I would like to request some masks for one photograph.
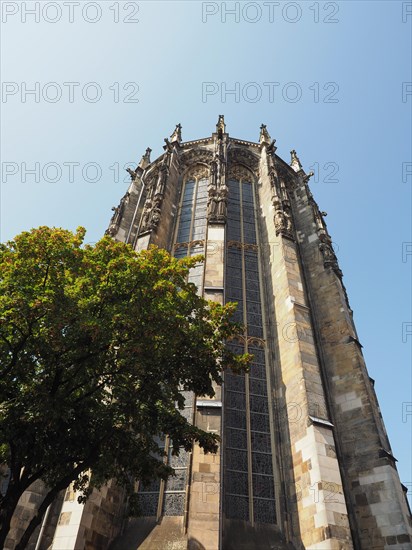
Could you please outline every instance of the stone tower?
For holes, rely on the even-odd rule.
[[[241,377],[225,373],[223,388],[218,388],[212,401],[196,395],[187,399],[187,415],[201,427],[218,432],[222,437],[220,455],[204,455],[199,448],[175,462],[179,476],[160,488],[140,489],[142,508],[159,523],[148,536],[144,548],[162,548],[170,531],[177,532],[195,548],[250,549],[257,548],[354,549],[412,548],[410,512],[387,437],[371,379],[367,371],[340,270],[324,218],[307,184],[312,174],[305,174],[296,152],[292,150],[290,165],[277,156],[266,126],[262,124],[258,143],[228,137],[223,116],[219,116],[215,131],[210,137],[182,143],[180,124],[165,143],[163,155],[151,163],[147,151],[135,172],[131,172],[132,182],[113,217],[108,232],[116,239],[131,243],[138,251],[154,243],[178,257],[202,253],[206,261],[190,275],[206,299],[239,302],[235,319],[245,324],[244,337],[230,346],[255,354],[250,373]],[[174,529],[161,527],[174,524]]]
[[[306,174],[294,150],[289,164],[279,157],[265,125],[261,125],[258,143],[229,137],[223,116],[219,116],[215,132],[209,137],[183,143],[180,124],[165,142],[163,155],[151,162],[149,148],[134,171],[129,170],[132,182],[114,212],[107,233],[141,251],[154,243],[178,257],[203,253],[206,261],[190,272],[190,278],[207,300],[238,302],[235,318],[246,326],[242,339],[228,343],[234,350],[251,352],[255,357],[249,374],[224,373],[224,382],[213,399],[187,394],[184,414],[202,428],[220,434],[221,443],[218,455],[204,455],[200,448],[168,459],[178,474],[167,482],[136,487],[143,517],[126,519],[120,528],[121,500],[111,485],[82,509],[75,503],[75,521],[69,518],[66,497],[56,517],[57,527],[51,549],[135,550],[140,549],[253,550],[350,550],[412,549],[412,526],[405,488],[401,485],[371,380],[367,371],[340,270],[324,218],[307,184],[312,174]],[[70,544],[62,542],[70,528],[75,533]],[[167,454],[169,441],[163,442]]]

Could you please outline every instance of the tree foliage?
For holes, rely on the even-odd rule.
[[[83,244],[85,231],[80,227],[75,234],[62,229],[41,227],[21,234],[0,248],[0,464],[7,464],[11,475],[7,493],[0,497],[1,547],[9,528],[11,517],[21,494],[37,479],[42,479],[48,487],[48,494],[30,528],[38,524],[46,508],[59,491],[74,481],[85,497],[93,484],[97,486],[112,478],[126,487],[134,479],[146,480],[156,477],[166,478],[172,471],[164,463],[154,436],[169,434],[176,454],[181,447],[190,450],[195,440],[209,453],[217,450],[217,437],[188,423],[179,411],[185,405],[180,390],[190,390],[199,395],[214,396],[212,381],[221,382],[221,369],[229,367],[235,370],[247,368],[249,355],[235,356],[225,349],[224,341],[238,333],[239,327],[230,321],[235,304],[221,305],[206,301],[196,293],[196,287],[187,281],[188,270],[200,261],[199,257],[177,260],[163,250],[154,248],[136,254],[130,246],[105,237],[93,246]],[[94,472],[90,484],[87,473],[90,468]]]

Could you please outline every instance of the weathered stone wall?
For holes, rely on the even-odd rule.
[[[311,309],[316,328],[316,335],[321,352],[323,376],[328,398],[328,406],[333,424],[341,470],[345,483],[345,491],[351,517],[352,531],[356,546],[363,549],[380,548],[412,548],[410,536],[410,518],[373,387],[366,368],[340,272],[335,259],[324,245],[329,246],[324,230],[320,227],[318,209],[300,174],[298,186],[294,192],[294,215],[307,288],[309,293]]]
[[[189,549],[204,548],[211,550],[218,550],[220,546],[220,517],[221,505],[220,501],[221,485],[221,461],[220,450],[215,454],[205,454],[201,448],[196,444],[193,450],[191,462],[191,478],[189,490],[189,510],[188,525]],[[207,299],[223,303],[225,226],[209,224],[207,230],[207,238],[205,259],[204,288],[204,294]],[[216,394],[213,399],[200,397],[197,401],[197,407],[195,418],[196,425],[202,429],[221,435],[221,423],[222,417],[220,388],[216,388]]]
[[[189,174],[196,174],[196,184],[208,176],[207,234],[200,227],[190,232],[192,241],[178,244],[190,251],[204,249],[205,263],[191,273],[206,298],[224,303],[227,289],[225,258],[229,253],[225,215],[225,183],[229,170],[235,167],[234,174],[246,169],[255,175],[254,195],[256,200],[257,243],[232,241],[231,246],[252,247],[259,263],[258,284],[262,305],[263,337],[258,339],[266,361],[267,402],[271,445],[275,498],[267,499],[276,513],[272,523],[256,523],[250,499],[248,521],[224,517],[224,483],[225,440],[224,391],[218,386],[213,400],[200,397],[184,412],[201,427],[222,435],[221,449],[216,455],[206,454],[195,444],[192,454],[181,463],[185,488],[176,490],[185,510],[165,515],[163,506],[173,491],[163,484],[159,490],[157,515],[124,519],[124,493],[112,483],[93,493],[86,505],[79,505],[70,488],[53,504],[44,526],[40,550],[128,550],[143,549],[242,550],[283,549],[330,550],[411,550],[411,518],[394,461],[372,383],[368,375],[336,257],[323,217],[309,190],[306,176],[294,151],[290,167],[274,154],[275,147],[263,125],[259,144],[228,138],[222,116],[212,137],[181,144],[180,124],[165,145],[165,153],[151,163],[149,148],[134,172],[131,184],[114,213],[107,233],[117,240],[130,242],[138,251],[152,244],[173,251],[181,189]],[[15,514],[6,548],[12,550],[44,494],[44,486],[37,482],[23,496]],[[248,457],[248,495],[254,497],[250,419],[249,389],[245,390]],[[28,548],[34,550],[40,526]],[[246,280],[244,255],[240,276]],[[248,326],[245,331],[245,346],[249,340]]]
[[[120,532],[124,516],[124,491],[111,481],[99,490],[94,489],[89,498],[84,505],[77,502],[78,495],[69,487],[65,493],[53,538],[52,545],[53,550],[106,550],[111,542]]]
[[[24,493],[21,497],[16,508],[15,512],[11,521],[11,528],[5,543],[5,550],[13,550],[23,535],[31,520],[35,515],[38,507],[44,498],[47,492],[45,487],[42,481],[38,480],[31,485]],[[28,550],[34,550],[40,527],[38,527],[32,536],[28,545]]]
[[[157,226],[156,230],[152,232],[150,243],[170,251],[172,244],[176,213],[179,197],[181,185],[181,180],[179,172],[179,165],[178,152],[175,148],[171,156],[169,172],[165,186],[164,195],[161,208],[161,223]]]
[[[282,424],[279,429],[283,443],[280,452],[289,468],[283,471],[284,482],[288,491],[286,498],[290,505],[291,538],[298,548],[302,543],[306,549],[338,548],[353,549],[346,506],[330,420],[328,413],[310,311],[310,307],[305,290],[304,281],[298,255],[297,243],[274,230],[273,183],[268,176],[271,160],[266,157],[266,150],[262,147],[260,199],[262,207],[262,222],[265,226],[264,232],[269,239],[266,270],[269,277],[274,301],[274,316],[271,326],[275,323],[277,330],[272,332],[278,354],[273,364],[278,382],[276,389],[276,398],[280,400],[280,407]],[[333,500],[329,495],[333,491]]]

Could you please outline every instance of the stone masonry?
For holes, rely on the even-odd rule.
[[[185,417],[198,426],[222,436],[218,454],[206,454],[196,445],[191,452],[167,458],[176,471],[176,477],[149,488],[135,486],[143,510],[140,517],[128,517],[122,492],[111,482],[84,505],[78,504],[70,488],[54,505],[30,548],[38,550],[136,550],[182,550],[412,550],[412,525],[410,511],[384,425],[373,385],[366,368],[340,268],[324,218],[309,188],[310,174],[306,174],[294,150],[289,164],[280,158],[265,125],[261,126],[257,143],[230,137],[221,114],[212,136],[183,143],[180,123],[164,142],[164,153],[152,162],[149,147],[134,171],[129,169],[131,184],[113,214],[107,233],[138,251],[153,245],[167,249],[177,257],[202,253],[204,260],[189,276],[204,297],[217,302],[238,301],[235,319],[244,325],[244,334],[228,345],[239,352],[248,351],[255,356],[249,374],[224,373],[224,382],[213,397],[186,395]],[[41,484],[29,490],[14,519],[7,550],[13,550],[16,537],[33,514],[42,493]]]

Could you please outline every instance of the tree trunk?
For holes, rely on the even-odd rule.
[[[2,505],[2,509],[0,511],[0,549],[4,548],[5,541],[10,530],[10,526],[12,517],[17,506],[19,500],[24,491],[24,489],[9,486],[6,495],[3,499]]]
[[[37,514],[33,517],[17,545],[16,544],[15,550],[24,550],[29,542],[31,536],[36,528],[41,522],[48,507],[54,500],[57,496],[59,492],[67,488],[72,481],[76,480],[80,473],[89,467],[84,463],[79,465],[70,472],[70,474],[61,479],[47,494],[38,509]]]
[[[15,547],[15,550],[24,550],[29,542],[30,539],[37,526],[40,524],[46,511],[48,507],[54,500],[60,491],[61,490],[60,485],[54,488],[48,493],[39,507],[37,514],[33,517],[21,538],[19,542]],[[66,487],[69,485],[67,483]]]

